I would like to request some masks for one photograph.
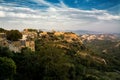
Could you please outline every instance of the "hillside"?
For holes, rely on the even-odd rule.
[[[26,29],[22,32],[22,39],[18,40],[19,43],[19,41],[23,43],[23,40],[26,44],[28,44],[21,47],[20,51],[18,51],[10,50],[9,46],[1,46],[0,49],[0,72],[4,73],[1,75],[0,76],[0,80],[8,79],[15,80],[22,80],[20,79],[27,80],[39,80],[37,79],[44,80],[116,80],[120,79],[119,74],[119,70],[118,65],[119,67],[119,62],[115,64],[110,64],[111,61],[113,61],[113,60],[109,61],[111,57],[110,55],[107,59],[104,55],[103,55],[96,51],[96,52],[93,50],[98,48],[92,47],[90,48],[87,44],[83,42],[81,37],[80,37],[74,33],[70,32],[63,32],[53,31],[49,32],[41,31],[37,32],[37,31],[33,29],[26,30]],[[5,36],[2,36],[1,39],[6,39]],[[15,42],[17,41],[12,41],[11,40],[11,44]],[[33,43],[34,41],[34,45],[30,45]],[[5,74],[9,71],[11,71],[7,74]],[[29,41],[29,44],[28,42],[26,43],[26,41]]]

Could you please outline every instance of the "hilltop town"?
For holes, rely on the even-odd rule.
[[[11,41],[6,38],[6,34],[5,32],[1,32],[0,35],[0,45],[2,46],[9,47],[10,50],[16,52],[20,52],[22,48],[28,47],[29,48],[33,51],[35,51],[35,40],[38,39],[46,38],[46,42],[48,38],[50,40],[51,38],[54,42],[61,41],[65,41],[70,43],[74,41],[78,41],[81,45],[82,43],[82,42],[79,37],[79,36],[74,33],[70,32],[65,32],[53,31],[49,32],[43,31],[38,31],[35,29],[25,29],[20,33],[22,34],[22,38],[16,41]]]
[[[84,44],[88,45],[90,42],[90,45],[93,41],[95,44],[95,41],[105,41],[105,40],[109,41],[109,40],[113,42],[117,42],[116,45],[117,46],[119,47],[120,46],[119,43],[120,38],[117,35],[113,34],[90,34],[76,35],[75,33],[71,32],[65,32],[50,30],[52,31],[45,31],[34,29],[25,29],[19,33],[23,34],[22,35],[22,37],[16,41],[17,40],[13,41],[7,39],[7,35],[4,29],[1,29],[0,32],[0,46],[8,47],[11,51],[17,52],[21,52],[22,49],[27,47],[28,48],[32,50],[33,51],[35,51],[35,44],[36,40],[44,40],[44,41],[41,41],[44,42],[45,41],[47,44],[48,40],[50,43],[50,41],[54,42],[55,45],[59,47],[69,49],[69,47],[63,44],[61,44],[65,42],[73,44],[82,45],[82,46],[80,46],[85,48]],[[107,50],[105,49],[102,50],[103,52]],[[59,44],[57,43],[62,42]]]
[[[16,52],[20,52],[22,48],[27,47],[31,49],[33,51],[35,51],[35,45],[34,40],[36,36],[37,38],[37,33],[35,32],[30,32],[25,30],[21,32],[22,36],[22,38],[16,41],[12,41],[7,39],[6,36],[7,36],[6,33],[2,32],[1,34],[0,32],[0,45],[2,46],[9,47],[10,50]]]
[[[99,35],[93,34],[88,34],[78,35],[72,32],[67,32],[57,31],[51,30],[53,31],[45,31],[33,29],[25,29],[21,32],[17,30],[8,30],[0,29],[0,63],[1,61],[0,67],[0,71],[5,74],[0,75],[0,80],[10,79],[11,77],[15,79],[16,80],[22,80],[20,79],[27,80],[35,80],[39,79],[44,80],[80,80],[111,80],[109,79],[115,80],[120,79],[119,74],[120,69],[119,67],[120,61],[119,63],[120,58],[119,57],[120,47],[120,43],[119,38],[117,41],[117,37],[113,35],[109,34],[110,35],[104,34],[97,34]],[[110,78],[109,75],[113,75]],[[8,75],[6,73],[9,71]],[[8,67],[7,69],[5,68]]]
[[[76,33],[68,32],[55,31],[53,30],[48,32],[46,31],[41,31],[41,30],[39,31],[35,29],[25,29],[21,32],[20,33],[22,34],[22,38],[17,40],[18,41],[13,41],[7,40],[6,35],[6,33],[0,33],[0,45],[3,46],[7,47],[12,51],[16,53],[18,52],[22,52],[20,51],[24,48],[28,48],[32,50],[30,51],[35,51],[35,50],[39,51],[38,47],[42,46],[46,47],[46,43],[47,45],[47,46],[60,48],[61,49],[69,51],[72,51],[72,54],[75,54],[83,57],[90,56],[90,58],[94,59],[95,61],[100,63],[102,64],[106,64],[106,61],[103,59],[99,57],[95,56],[91,56],[90,52],[81,52],[81,50],[86,51],[87,49],[85,45],[83,44],[82,39],[81,41],[82,37],[81,37],[81,40],[79,36],[79,35],[74,34]]]

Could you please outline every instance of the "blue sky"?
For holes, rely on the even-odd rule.
[[[120,33],[120,0],[0,0],[0,27],[7,29],[17,29],[21,30],[25,28],[33,28],[42,29],[53,30],[51,29],[60,30],[84,30],[108,32],[116,32]]]

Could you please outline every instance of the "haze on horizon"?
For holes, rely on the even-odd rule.
[[[92,31],[107,32],[111,32],[120,33],[120,0],[0,0],[0,26],[1,28],[10,29],[17,29],[22,30],[25,28],[46,29],[49,30],[53,29],[56,30],[87,30]]]

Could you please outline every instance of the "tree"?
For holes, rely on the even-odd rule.
[[[0,57],[0,80],[4,80],[9,79],[7,80],[12,80],[13,76],[16,72],[16,66],[13,60],[9,58],[4,57]]]
[[[16,41],[22,38],[22,34],[17,30],[10,30],[12,31],[7,31],[6,36],[7,34],[7,39],[12,41]]]
[[[0,28],[0,32],[5,32],[6,30],[2,28]]]
[[[97,80],[99,79],[95,76],[91,75],[87,76],[84,76],[86,77],[82,80]]]
[[[0,46],[0,57],[6,57],[10,58],[14,55],[13,54],[9,49],[8,47],[4,47]]]

